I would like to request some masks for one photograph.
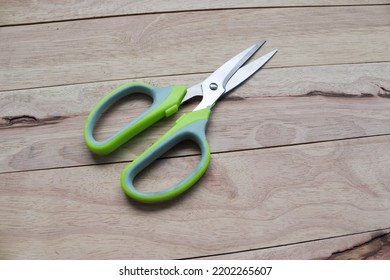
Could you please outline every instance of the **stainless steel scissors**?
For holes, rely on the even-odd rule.
[[[147,149],[123,170],[120,181],[124,192],[130,197],[136,200],[147,203],[160,202],[173,198],[183,193],[200,179],[208,167],[210,160],[210,150],[206,135],[206,126],[211,113],[211,109],[219,98],[239,85],[262,67],[266,62],[270,60],[277,51],[276,49],[248,64],[243,66],[246,61],[266,42],[263,40],[251,46],[226,62],[202,82],[187,89],[185,86],[156,87],[142,82],[133,82],[127,83],[111,92],[97,103],[90,113],[86,121],[84,129],[84,139],[90,150],[97,154],[104,155],[112,152],[141,132],[163,118],[168,117],[177,112],[180,105],[195,96],[202,96],[202,100],[193,111],[182,115],[171,129],[156,142]],[[136,175],[173,147],[184,140],[191,140],[199,145],[201,153],[201,160],[193,171],[179,183],[162,191],[154,192],[142,192],[135,188],[133,181]],[[116,133],[104,141],[97,141],[93,136],[94,126],[104,111],[124,97],[134,93],[142,93],[151,96],[153,100],[152,106]]]

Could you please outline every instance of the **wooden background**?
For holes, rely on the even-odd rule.
[[[0,259],[177,259],[200,258],[237,259],[257,258],[272,259],[373,258],[389,259],[390,201],[390,0],[363,0],[193,1],[124,0],[116,1],[41,1],[1,0],[0,8]],[[207,133],[212,151],[212,162],[206,174],[188,193],[173,201],[158,205],[143,205],[129,200],[120,188],[119,177],[122,169],[171,126],[177,116],[159,123],[112,155],[104,157],[93,156],[83,143],[83,125],[90,109],[107,92],[128,81],[141,80],[158,85],[183,84],[190,86],[200,81],[222,63],[261,38],[269,40],[257,57],[274,48],[280,51],[262,70],[216,105]],[[186,143],[174,149],[137,179],[137,184],[144,190],[158,189],[176,182],[190,172],[199,159],[197,147]],[[141,96],[134,96],[114,108],[99,125],[96,136],[101,139],[111,134],[146,108],[151,101]],[[185,113],[197,104],[191,103],[182,107]]]

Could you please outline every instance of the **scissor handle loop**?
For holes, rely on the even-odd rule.
[[[175,197],[184,192],[198,181],[206,171],[210,161],[210,149],[205,135],[208,119],[211,112],[209,107],[201,110],[192,112],[185,114],[177,120],[175,126],[124,169],[121,176],[121,184],[123,189],[128,196],[136,200],[147,203],[161,202]],[[192,172],[177,184],[162,191],[154,192],[140,192],[133,184],[134,178],[143,170],[157,159],[176,145],[185,140],[192,140],[200,147],[201,153],[201,160]]]
[[[114,90],[100,100],[91,111],[86,121],[84,128],[84,138],[86,143],[90,150],[97,154],[103,155],[111,153],[138,134],[164,117],[168,117],[176,112],[186,92],[186,87],[182,86],[156,87],[146,83],[140,82],[130,82]],[[121,99],[133,93],[139,93],[149,95],[153,100],[153,104],[136,118],[110,137],[102,141],[96,140],[93,135],[94,128],[101,115],[113,105]]]

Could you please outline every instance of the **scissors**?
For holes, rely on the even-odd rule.
[[[105,155],[114,151],[138,134],[165,117],[169,117],[178,111],[180,105],[195,96],[202,96],[202,100],[193,111],[182,115],[171,129],[127,166],[123,170],[120,180],[124,192],[133,199],[146,203],[162,202],[173,198],[183,193],[198,181],[203,175],[208,167],[210,160],[210,148],[206,136],[206,127],[211,113],[211,109],[219,98],[239,85],[257,71],[272,58],[277,51],[276,49],[244,66],[245,62],[266,42],[263,40],[249,47],[226,62],[202,82],[188,88],[181,85],[165,87],[157,87],[141,82],[129,82],[114,90],[100,100],[89,113],[84,128],[84,137],[86,144],[91,151],[100,155]],[[201,160],[192,172],[180,182],[164,190],[155,192],[141,192],[133,185],[133,180],[139,173],[173,147],[184,140],[192,140],[200,147],[201,155]],[[152,105],[144,112],[106,140],[98,141],[93,137],[93,131],[96,123],[104,112],[115,103],[124,97],[136,93],[146,94],[153,99]]]

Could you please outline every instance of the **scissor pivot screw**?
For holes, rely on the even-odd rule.
[[[211,83],[209,86],[210,89],[213,90],[217,90],[218,89],[218,85],[215,83]]]

